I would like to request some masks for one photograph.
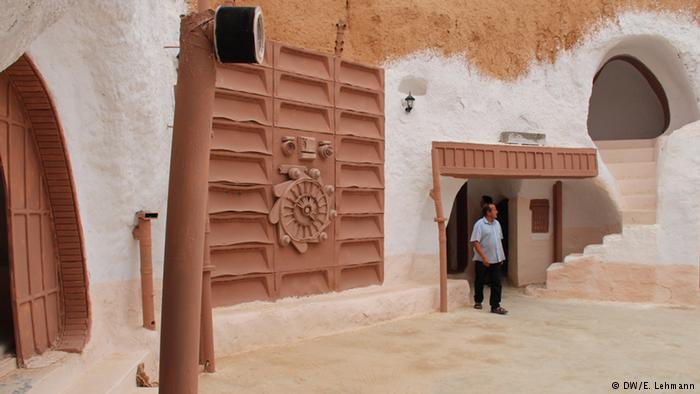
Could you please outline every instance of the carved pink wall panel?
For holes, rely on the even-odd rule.
[[[337,109],[335,111],[336,134],[351,135],[370,138],[384,139],[384,117],[375,115],[358,113],[353,111]]]
[[[380,285],[383,281],[383,264],[379,261],[378,263],[344,267],[338,267],[335,274],[337,283],[337,290],[344,290],[371,285]]]
[[[234,121],[242,121],[240,122],[250,121],[265,125],[273,125],[273,119],[272,99],[268,97],[228,91],[218,90],[216,92],[213,111],[215,119],[219,118]]]
[[[335,288],[334,272],[332,268],[327,269],[304,271],[285,273],[278,273],[276,276],[276,284],[279,297],[300,296],[330,292]]]
[[[209,192],[208,210],[210,214],[216,214],[240,212],[247,212],[268,214],[272,205],[271,198],[272,194],[271,190],[271,186],[261,185],[249,186],[221,184],[211,184]]]
[[[345,59],[335,58],[335,71],[336,81],[341,83],[378,91],[383,91],[384,83],[384,70],[382,69],[351,62]]]
[[[296,48],[280,43],[274,43],[274,53],[273,57],[274,67],[277,70],[286,71],[321,79],[333,80],[333,76],[334,68],[331,56]]]
[[[324,106],[329,107],[333,106],[334,100],[333,83],[330,81],[312,78],[281,71],[274,71],[274,97],[278,98]]]
[[[441,174],[454,176],[471,177],[487,176],[494,177],[509,177],[558,178],[562,177],[575,178],[593,177],[597,175],[597,170],[596,150],[589,148],[564,148],[473,144],[446,142],[434,142],[433,146],[437,149]]]
[[[380,214],[376,215],[363,215],[359,216],[351,215],[342,215],[338,217],[338,222],[336,225],[337,231],[336,238],[339,240],[377,238],[383,236],[383,215]]]
[[[218,247],[211,250],[211,263],[215,266],[218,275],[243,275],[255,273],[268,273],[273,272],[273,245],[269,245],[251,243],[222,247]]]
[[[276,298],[274,279],[274,274],[259,274],[255,275],[232,277],[217,277],[212,279],[212,303],[214,307],[230,305],[255,300],[272,300]]]
[[[247,65],[229,64],[219,64],[216,70],[216,79],[215,86],[219,89],[227,91],[237,91],[268,96],[272,95],[273,81],[273,73],[271,68],[264,68]]]
[[[321,268],[333,265],[333,240],[334,222],[330,220],[325,228],[320,228],[324,220],[320,213],[335,210],[335,203],[332,192],[323,197],[325,187],[334,185],[335,176],[333,156],[325,157],[319,153],[323,143],[332,144],[332,135],[279,128],[274,128],[273,151],[283,153],[274,155],[274,168],[278,169],[275,175],[274,184],[283,184],[290,180],[290,175],[278,170],[290,166],[304,169],[308,175],[317,170],[317,177],[310,183],[298,186],[291,186],[290,191],[280,196],[281,204],[289,202],[281,207],[282,221],[289,221],[292,225],[286,229],[286,234],[293,237],[306,238],[307,249],[300,255],[299,249],[283,243],[277,243],[275,251],[276,271],[283,272]],[[320,232],[323,239],[313,239],[312,233]],[[317,214],[305,215],[301,209],[309,209]],[[286,150],[290,143],[294,146],[294,150]]]
[[[273,241],[273,234],[272,227],[267,221],[265,215],[255,215],[251,214],[247,215],[240,214],[228,216],[218,215],[212,216],[210,223],[211,230],[210,239],[210,244],[212,248],[223,246],[227,246],[253,242],[258,243],[271,244]]]
[[[255,153],[272,154],[272,128],[252,123],[243,123],[218,120],[213,123],[212,129],[213,137],[211,141],[211,147],[212,151],[223,150],[242,153]]]
[[[377,188],[382,188],[384,184],[383,171],[383,165],[360,164],[337,162],[336,165],[336,186],[341,187]]]
[[[278,183],[288,179],[287,174],[282,174],[279,170],[280,166],[285,165],[304,165],[307,169],[318,168],[321,172],[320,176],[323,182],[329,184],[334,184],[335,176],[335,164],[334,155],[330,157],[325,158],[318,153],[322,144],[329,144],[332,148],[333,144],[333,136],[325,134],[297,130],[284,128],[274,128],[273,151],[277,153],[273,157],[274,176],[273,183]],[[294,147],[294,151],[289,154],[281,153],[291,142]],[[316,156],[311,158],[312,151]],[[308,158],[303,158],[304,155],[309,155]]]
[[[373,213],[383,213],[384,203],[384,198],[383,189],[340,188],[336,189],[336,202],[339,214],[350,214]]]
[[[360,163],[367,163],[380,164],[384,162],[384,141],[372,139],[344,136],[335,136],[336,146],[336,156],[337,160],[342,161]]]
[[[383,261],[383,238],[378,238],[376,239],[368,239],[352,240],[338,241],[336,253],[339,265],[356,265],[381,262]]]
[[[271,157],[260,157],[244,154],[226,154],[219,152],[213,152],[210,161],[210,165],[209,182],[228,182],[246,184],[264,184],[268,183],[272,172],[272,162]]]
[[[269,300],[279,297],[306,295],[381,283],[383,279],[383,169],[384,163],[383,70],[275,43],[270,50],[272,66],[218,67],[210,172],[209,208],[211,254],[214,304],[220,306],[256,299]]]
[[[280,127],[310,131],[326,133],[333,133],[334,127],[334,121],[332,108],[281,100],[275,100],[275,106],[274,123],[276,127]]]
[[[336,107],[354,111],[370,113],[376,115],[381,115],[384,111],[384,96],[382,91],[376,91],[340,84],[335,84],[336,103]]]

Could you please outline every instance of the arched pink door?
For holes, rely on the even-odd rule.
[[[40,354],[56,344],[61,330],[62,319],[60,285],[58,277],[58,260],[53,219],[41,163],[27,114],[9,78],[0,73],[0,155],[4,177],[8,237],[11,293],[17,358],[19,363],[35,354]]]

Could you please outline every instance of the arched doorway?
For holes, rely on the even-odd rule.
[[[53,349],[68,351],[81,351],[88,337],[90,315],[82,237],[72,178],[61,130],[52,101],[36,69],[27,57],[23,56],[0,75],[0,157],[4,178],[6,235],[2,252],[8,263],[9,275],[4,292],[10,292],[13,319],[12,332],[15,339],[15,351],[20,367],[28,357]]]
[[[670,120],[669,104],[666,92],[659,81],[649,68],[636,58],[626,55],[621,55],[610,58],[598,72],[594,78],[588,116],[588,130],[591,137],[594,141],[608,140],[628,140],[651,139],[658,137],[668,128]]]

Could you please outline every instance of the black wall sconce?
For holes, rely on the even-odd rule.
[[[410,113],[412,111],[415,99],[411,94],[409,91],[409,95],[404,99],[405,103],[405,109],[406,113]]]

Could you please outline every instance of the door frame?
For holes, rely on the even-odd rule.
[[[37,153],[40,169],[47,195],[57,256],[58,279],[60,288],[59,308],[62,322],[57,343],[55,349],[70,352],[82,352],[89,338],[91,326],[91,311],[89,297],[89,285],[85,258],[84,241],[71,165],[67,150],[63,131],[53,99],[40,73],[29,57],[25,54],[1,73],[9,78],[11,88],[15,92],[29,123],[28,133]],[[12,251],[11,218],[8,218],[9,233],[8,248]],[[21,328],[18,324],[16,312],[13,307],[13,315],[15,319],[15,333]],[[11,287],[15,287],[13,262],[11,264]],[[25,361],[18,350],[18,365],[23,366]],[[6,193],[10,193],[10,185],[6,185]],[[10,212],[5,206],[5,216]]]
[[[440,312],[447,312],[447,263],[446,228],[441,191],[441,176],[446,176],[465,179],[482,178],[502,179],[506,178],[515,179],[573,179],[590,178],[598,176],[597,150],[593,148],[571,148],[513,145],[498,145],[437,141],[433,141],[431,150],[433,187],[429,195],[434,201],[436,216],[434,220],[438,226],[440,289]]]

